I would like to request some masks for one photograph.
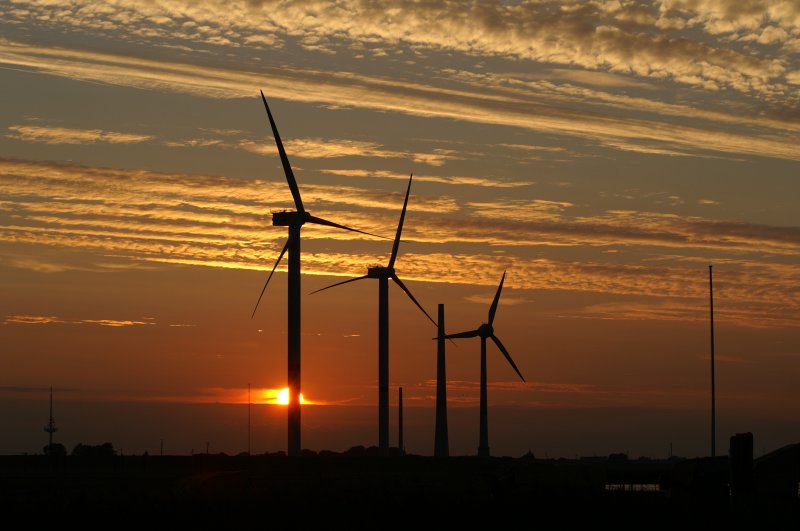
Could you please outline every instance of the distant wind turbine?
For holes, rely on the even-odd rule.
[[[404,202],[388,266],[376,266],[368,268],[367,275],[342,281],[313,292],[315,293],[348,283],[370,278],[378,279],[379,283],[379,386],[379,451],[381,455],[389,455],[389,342],[388,279],[393,280],[435,326],[436,323],[420,304],[410,291],[397,275],[394,268],[397,257],[409,196],[413,174],[409,180]]]
[[[498,337],[494,335],[493,323],[495,316],[506,273],[504,272],[488,314],[488,323],[481,324],[476,330],[446,335],[445,339],[481,337],[481,365],[480,388],[480,426],[478,456],[483,457],[489,457],[488,432],[488,412],[487,389],[486,338],[491,338],[521,379],[525,380],[507,350]]]
[[[261,97],[265,107],[286,177],[295,205],[295,211],[273,212],[273,226],[287,226],[289,230],[289,237],[267,279],[257,301],[251,317],[254,316],[268,284],[288,248],[288,378],[289,398],[288,411],[288,455],[299,456],[301,451],[301,411],[299,398],[301,390],[301,277],[300,254],[300,234],[303,224],[308,223],[332,227],[374,236],[368,233],[313,216],[304,209],[298,186],[268,104],[262,90]]]

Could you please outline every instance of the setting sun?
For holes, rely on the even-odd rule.
[[[280,390],[277,396],[276,403],[282,405],[289,405],[289,388],[287,387]],[[300,404],[306,404],[302,393],[300,393]]]

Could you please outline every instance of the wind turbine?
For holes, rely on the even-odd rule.
[[[389,455],[389,341],[388,284],[389,279],[393,280],[408,296],[433,324],[437,324],[420,304],[396,274],[394,267],[398,252],[409,196],[413,173],[409,181],[388,267],[376,266],[368,268],[367,275],[343,281],[312,292],[315,293],[341,285],[369,278],[379,279],[379,314],[378,318],[379,330],[379,370],[379,414],[379,451],[381,455]]]
[[[475,330],[452,334],[443,337],[447,339],[481,337],[481,365],[480,388],[480,425],[478,453],[479,457],[489,457],[488,432],[488,412],[487,389],[486,338],[491,338],[524,383],[525,380],[507,350],[498,337],[494,335],[493,323],[495,316],[506,273],[504,272],[488,314],[488,323],[482,324]]]
[[[289,237],[266,281],[253,311],[252,318],[255,314],[261,299],[277,267],[288,249],[288,385],[289,390],[288,419],[288,455],[299,456],[301,451],[301,411],[299,398],[301,390],[301,290],[300,237],[301,227],[306,223],[327,226],[374,236],[368,233],[361,231],[314,216],[305,210],[296,180],[281,140],[279,133],[262,90],[261,97],[265,107],[286,177],[295,205],[295,211],[273,212],[273,226],[288,226]]]

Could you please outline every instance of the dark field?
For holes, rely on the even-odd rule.
[[[212,525],[225,529],[232,525],[245,524],[268,528],[277,524],[307,527],[343,523],[350,527],[425,527],[432,522],[509,524],[530,528],[544,522],[563,525],[600,523],[626,527],[667,528],[692,526],[704,522],[736,526],[799,523],[800,505],[796,495],[756,493],[735,500],[728,495],[727,457],[715,460],[624,460],[600,458],[577,460],[553,460],[459,457],[443,459],[412,456],[379,457],[334,455],[288,458],[280,455],[252,456],[199,455],[191,456],[116,456],[97,458],[30,456],[0,456],[0,508],[5,518],[30,517],[32,522],[77,522],[109,528],[163,523]]]

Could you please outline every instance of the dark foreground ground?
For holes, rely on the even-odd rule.
[[[460,457],[445,459],[410,456],[381,458],[370,456],[310,456],[306,457],[197,455],[191,456],[121,456],[87,459],[70,456],[52,460],[46,456],[0,456],[0,527],[22,529],[1,524],[19,518],[39,529],[49,522],[107,528],[196,524],[227,529],[234,525],[313,527],[399,527],[427,528],[436,521],[448,525],[485,523],[527,528],[600,524],[623,528],[694,528],[703,523],[731,528],[798,529],[800,505],[796,491],[755,490],[738,499],[729,496],[727,459],[671,461],[553,460]]]

